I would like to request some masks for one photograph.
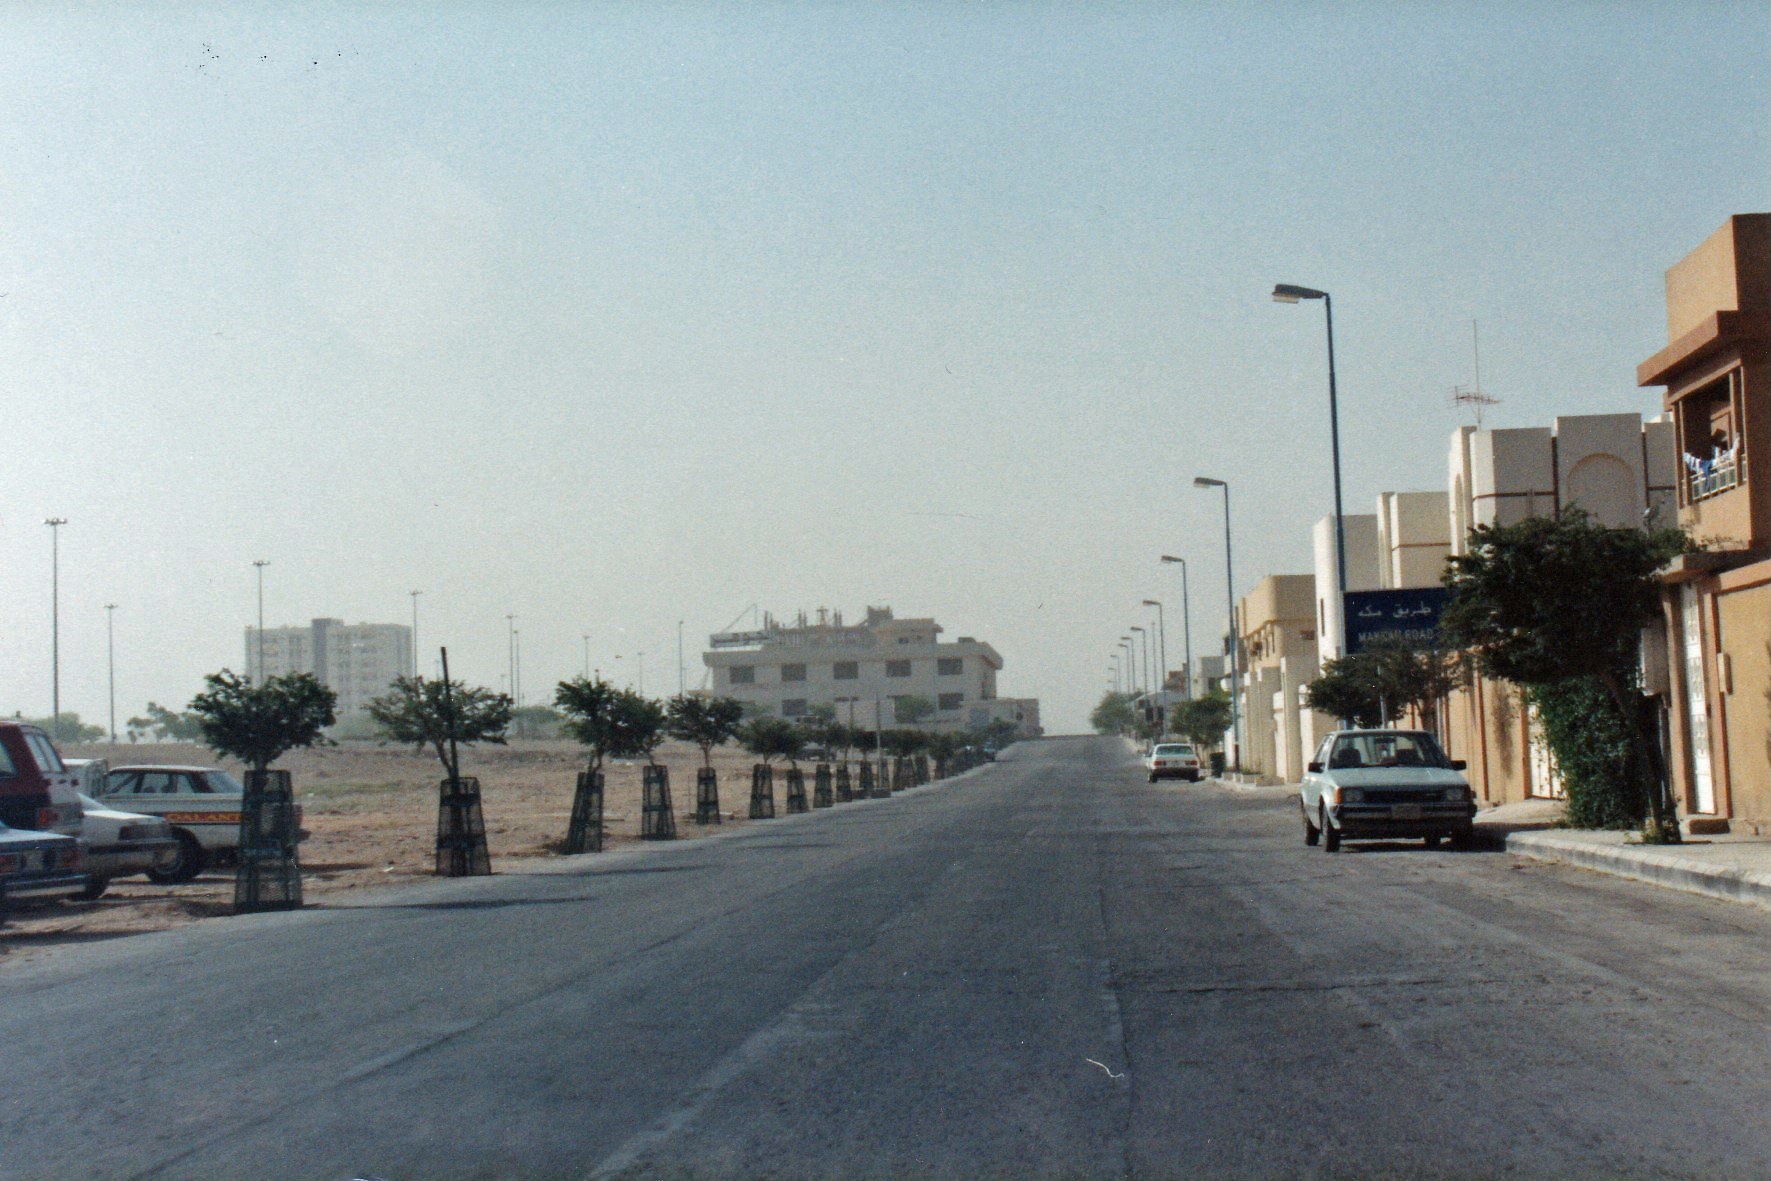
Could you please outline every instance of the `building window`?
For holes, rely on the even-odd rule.
[[[945,712],[960,710],[965,696],[961,693],[940,693],[938,700],[938,709]]]
[[[782,664],[781,669],[781,681],[785,683],[790,682],[804,682],[807,677],[807,666],[801,662],[793,664]]]
[[[911,676],[911,660],[887,660],[886,665],[886,676],[893,678],[907,678]]]
[[[1744,467],[1733,388],[1733,375],[1729,376],[1681,399],[1678,404],[1678,424],[1686,476],[1685,485],[1686,503],[1694,503],[1741,484]]]
[[[835,663],[833,667],[833,677],[837,680],[858,680],[858,662],[852,661],[841,661]]]
[[[729,682],[734,685],[755,683],[755,666],[732,666],[729,670]]]
[[[963,660],[959,658],[939,658],[937,662],[937,673],[941,676],[957,676],[963,674]]]
[[[806,699],[787,699],[782,702],[781,708],[783,716],[790,718],[796,718],[806,715],[808,703]]]

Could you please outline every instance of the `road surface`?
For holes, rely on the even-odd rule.
[[[1771,914],[1493,854],[1360,845],[1336,856],[1304,847],[1281,792],[1145,783],[1122,742],[1077,738],[1024,744],[995,766],[908,794],[737,829],[718,838],[568,860],[534,872],[384,891],[354,906],[208,922],[0,965],[0,1177],[161,1178],[1009,1177],[1759,1175],[1770,1156]]]

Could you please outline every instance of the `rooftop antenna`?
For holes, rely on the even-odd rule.
[[[1452,401],[1454,405],[1474,406],[1475,426],[1480,429],[1483,407],[1499,404],[1500,399],[1485,394],[1481,389],[1478,321],[1472,319],[1472,337],[1475,367],[1475,382],[1474,387],[1454,386],[1452,392]]]

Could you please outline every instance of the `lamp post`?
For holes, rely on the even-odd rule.
[[[1226,580],[1230,627],[1231,684],[1230,701],[1232,712],[1232,739],[1236,746],[1236,763],[1239,768],[1241,751],[1240,732],[1240,716],[1239,637],[1237,633],[1237,616],[1234,588],[1231,539],[1231,516],[1228,484],[1223,480],[1203,476],[1194,478],[1194,486],[1204,488],[1222,488],[1224,502],[1226,566]]]
[[[1344,613],[1347,578],[1342,503],[1341,460],[1338,432],[1338,408],[1332,324],[1332,300],[1328,292],[1289,284],[1277,284],[1271,294],[1275,302],[1294,304],[1302,300],[1320,299],[1324,302],[1327,339],[1335,524],[1337,559],[1338,588],[1341,598],[1336,613],[1342,617],[1338,647],[1344,651],[1345,643]]]
[[[1192,666],[1190,631],[1190,607],[1189,603],[1187,565],[1185,559],[1169,555],[1163,555],[1160,561],[1164,563],[1176,563],[1181,566],[1183,597],[1183,623],[1184,627],[1186,680],[1184,693],[1189,700],[1192,696],[1192,685],[1195,671]]]
[[[1135,696],[1138,690],[1136,679],[1136,669],[1131,638],[1128,634],[1120,637],[1120,646],[1123,653],[1123,666],[1126,670],[1126,677],[1128,688],[1128,692]]]
[[[1134,625],[1127,629],[1134,634],[1140,651],[1139,661],[1144,683],[1144,697],[1141,712],[1144,721],[1149,721],[1151,687],[1150,646],[1148,634],[1142,626]]]
[[[582,635],[584,651],[583,661],[584,663],[584,675],[587,680],[590,675],[590,660],[589,647],[590,635],[587,633]]]
[[[514,706],[515,700],[516,658],[516,630],[513,625],[516,615],[507,613],[507,675],[505,681],[506,688]]]
[[[267,560],[254,560],[252,564],[256,571],[258,617],[256,639],[256,649],[258,669],[257,683],[262,685],[266,679],[264,648],[264,568],[271,563]]]
[[[418,675],[418,598],[423,592],[417,589],[409,591],[412,602],[411,610],[412,616],[412,625],[410,641],[411,645],[411,673],[415,679]]]
[[[114,612],[118,605],[114,603],[108,603],[104,605],[107,613],[107,654],[108,672],[110,741],[113,745],[117,742],[116,729],[114,639]]]
[[[685,691],[685,679],[684,646],[683,637],[685,620],[679,620],[677,641],[677,647],[679,682],[678,697],[682,696]]]
[[[1163,605],[1159,600],[1145,599],[1142,605],[1154,607],[1157,613],[1158,657],[1158,675],[1157,688],[1159,705],[1163,712],[1163,721],[1166,722],[1166,707],[1167,679],[1165,622]]]
[[[59,740],[60,711],[59,702],[59,527],[67,523],[67,518],[53,517],[45,520],[45,524],[51,528],[52,536],[52,706],[51,723],[52,737]]]
[[[1109,656],[1111,670],[1113,678],[1114,692],[1123,695],[1123,687],[1119,664],[1119,655],[1114,653]]]

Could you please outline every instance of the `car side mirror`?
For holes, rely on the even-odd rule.
[[[1450,769],[1461,772],[1467,769],[1467,760],[1455,759],[1449,762]]]
[[[1319,762],[1309,762],[1306,767],[1307,771],[1311,773],[1320,773],[1323,769],[1323,765]]]

